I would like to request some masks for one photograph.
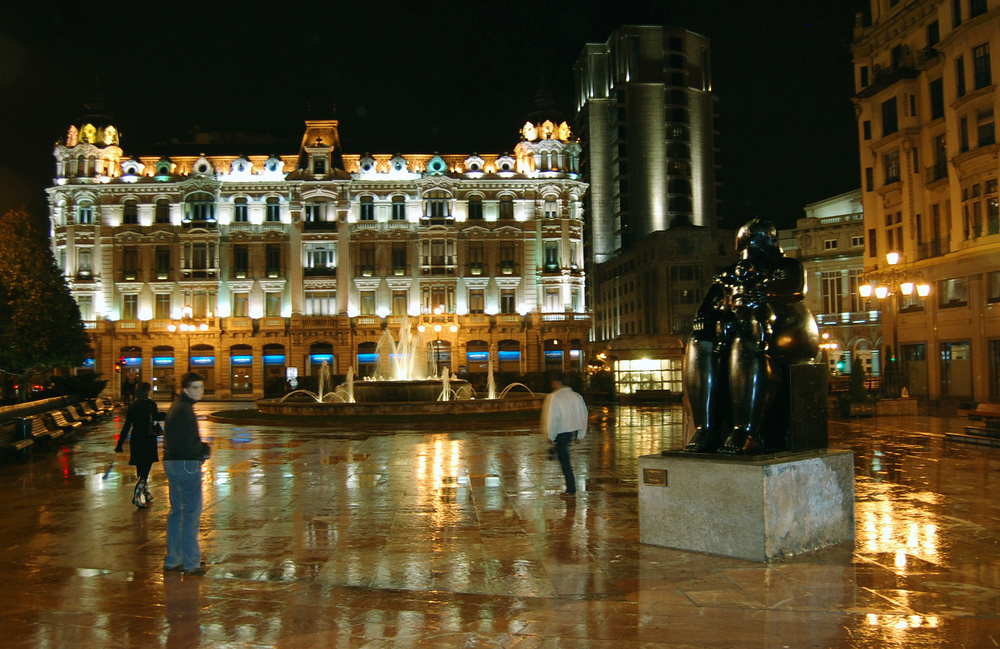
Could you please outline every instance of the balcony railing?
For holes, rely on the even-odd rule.
[[[218,269],[214,268],[206,269],[184,268],[182,272],[184,279],[216,279],[218,276]]]
[[[484,264],[481,262],[473,262],[468,264],[467,269],[467,275],[472,276],[479,276],[483,274],[484,270]]]
[[[919,244],[917,250],[917,258],[920,260],[942,256],[950,252],[950,238],[946,237]]]
[[[253,276],[250,270],[245,268],[238,269],[230,269],[230,279],[249,279],[253,277]]]
[[[930,167],[925,167],[925,178],[927,183],[929,183],[946,178],[948,175],[946,162],[942,162]]]
[[[355,271],[355,277],[372,277],[376,276],[376,266],[370,265],[365,264],[356,266]]]
[[[119,281],[141,281],[141,272],[137,270],[122,270],[119,274]]]
[[[304,224],[304,231],[336,231],[338,223],[337,221],[306,221]]]
[[[320,266],[318,267],[307,267],[303,269],[305,277],[323,277],[336,276],[337,272],[337,267],[328,267]]]
[[[266,268],[264,277],[269,278],[281,278],[285,277],[285,270],[282,268]]]
[[[497,275],[516,276],[521,276],[520,264],[515,263],[513,262],[501,261],[497,268]]]

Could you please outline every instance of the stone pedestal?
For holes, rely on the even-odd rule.
[[[747,457],[675,453],[641,456],[639,462],[640,542],[648,544],[759,561],[789,556],[852,540],[855,533],[853,452],[845,450],[822,450],[757,457]]]

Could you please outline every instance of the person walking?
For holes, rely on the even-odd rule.
[[[201,559],[201,552],[199,543],[200,519],[203,507],[202,484],[202,464],[210,455],[210,446],[201,440],[193,406],[204,396],[204,379],[196,373],[188,372],[183,375],[181,381],[181,392],[168,411],[165,422],[163,448],[163,466],[168,479],[170,506],[167,524],[167,543],[164,571],[180,571],[189,575],[205,575],[205,564]]]
[[[158,421],[162,419],[156,404],[149,396],[151,386],[147,381],[136,385],[136,400],[130,405],[115,449],[116,454],[123,452],[124,445],[131,435],[129,464],[136,467],[137,478],[132,501],[135,506],[141,509],[146,508],[153,500],[148,489],[148,477],[152,464],[159,461],[157,443]]]
[[[588,411],[583,398],[566,384],[566,376],[560,372],[551,381],[552,391],[545,397],[541,414],[541,430],[555,446],[557,454],[566,482],[566,489],[561,496],[574,496],[576,492],[576,483],[569,452],[569,445],[585,436],[588,424]]]

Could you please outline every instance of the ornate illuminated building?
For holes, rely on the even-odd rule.
[[[991,53],[1000,50],[1000,0],[872,0],[870,25],[860,14],[855,31],[853,49],[865,230],[864,270],[870,275],[891,279],[891,273],[906,273],[909,278],[928,282],[930,295],[892,293],[885,303],[883,336],[899,350],[910,393],[934,400],[1000,401],[1000,208],[998,147],[995,124],[1000,101]],[[899,262],[889,269],[887,253],[899,253]]]
[[[207,389],[218,399],[261,397],[267,379],[281,380],[292,367],[301,375],[317,373],[324,359],[341,375],[352,365],[362,377],[373,368],[376,341],[387,327],[395,336],[404,317],[423,329],[431,361],[455,374],[486,372],[489,359],[495,370],[520,374],[536,371],[581,369],[591,321],[584,304],[582,196],[587,186],[578,178],[579,146],[565,123],[527,122],[514,155],[348,155],[341,150],[337,121],[308,121],[300,148],[285,155],[125,155],[113,125],[85,120],[55,146],[56,184],[48,190],[53,247],[93,339],[92,368],[108,377],[121,357],[127,371],[152,381],[157,391],[190,367],[207,376]]]
[[[612,33],[607,42],[586,44],[575,66],[577,125],[582,142],[581,171],[589,187],[585,199],[589,304],[595,315],[594,350],[605,355],[616,373],[619,394],[677,389],[683,342],[691,330],[692,317],[716,267],[734,259],[734,233],[717,230],[715,138],[709,39],[689,31],[665,26],[624,26]]]

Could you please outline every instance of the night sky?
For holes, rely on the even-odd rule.
[[[573,119],[572,67],[585,42],[603,42],[621,24],[669,24],[707,35],[712,39],[714,88],[717,102],[721,216],[730,227],[758,214],[775,220],[779,227],[792,227],[806,204],[860,187],[849,46],[855,13],[865,0],[805,1],[761,0],[518,2],[369,2],[349,4],[334,1],[247,3],[132,2],[126,5],[21,3],[0,22],[0,211],[24,205],[40,217],[45,217],[44,189],[53,175],[52,145],[84,113],[83,102],[98,87],[120,132],[125,155],[159,155],[158,143],[187,139],[194,130],[233,130],[282,138],[288,145],[233,145],[230,153],[290,153],[297,150],[306,118],[338,118],[346,153],[511,153],[543,77],[567,119]]]

